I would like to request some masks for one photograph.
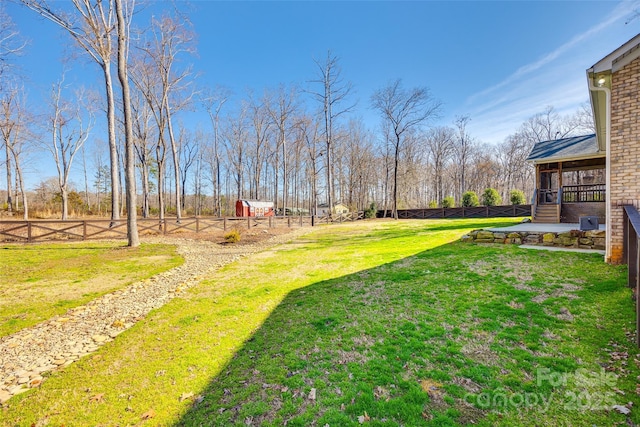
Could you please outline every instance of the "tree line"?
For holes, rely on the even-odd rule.
[[[224,86],[204,86],[193,66],[197,37],[187,17],[176,9],[151,18],[149,22],[135,22],[133,0],[74,0],[69,4],[40,0],[21,0],[22,4],[60,27],[75,43],[77,50],[93,61],[101,78],[101,89],[74,87],[66,83],[64,73],[52,86],[46,107],[38,110],[27,103],[24,78],[11,66],[14,56],[28,53],[28,47],[7,14],[0,10],[0,126],[6,175],[5,208],[11,215],[19,210],[28,219],[30,205],[58,210],[64,220],[69,216],[69,204],[75,212],[109,214],[114,224],[126,213],[127,218],[172,215],[179,221],[184,215],[231,215],[236,199],[272,200],[279,211],[315,211],[321,203],[332,207],[339,202],[360,211],[374,206],[397,218],[397,209],[463,205],[465,193],[481,194],[491,187],[506,201],[514,189],[530,197],[534,186],[533,167],[525,162],[534,142],[593,132],[591,113],[586,105],[570,116],[561,116],[551,106],[530,118],[500,144],[485,144],[468,133],[471,116],[459,116],[449,125],[439,122],[443,104],[425,87],[406,88],[401,79],[386,83],[368,97],[367,104],[380,118],[379,127],[371,129],[353,113],[355,105],[352,83],[344,80],[338,57],[332,53],[312,62],[315,70],[308,81],[234,94]],[[33,189],[24,188],[24,163],[44,148],[56,166],[56,177],[42,182]],[[106,141],[97,129],[98,120],[106,120]],[[73,168],[79,168],[81,184],[71,178]]]

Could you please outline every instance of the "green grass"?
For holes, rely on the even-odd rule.
[[[172,245],[144,244],[135,249],[123,247],[121,243],[61,243],[41,245],[29,245],[7,244],[0,246],[0,337],[8,335],[26,327],[31,326],[112,291],[123,287],[133,282],[147,278],[181,264],[182,260]]]
[[[523,250],[513,246],[463,244],[454,241],[467,230],[508,222],[493,220],[439,220],[427,221],[370,222],[324,227],[298,240],[243,259],[227,267],[146,318],[95,354],[51,375],[41,387],[11,400],[0,417],[2,425],[29,425],[47,422],[51,425],[134,425],[151,415],[148,425],[171,425],[358,426],[360,419],[370,426],[465,425],[610,425],[627,422],[626,416],[599,408],[615,403],[640,402],[636,394],[637,350],[633,345],[634,309],[625,281],[625,268],[604,264],[598,255]],[[630,421],[640,420],[633,408]]]

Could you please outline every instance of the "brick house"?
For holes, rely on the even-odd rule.
[[[587,79],[596,128],[596,137],[599,148],[606,152],[606,220],[607,236],[605,261],[612,263],[621,263],[623,259],[623,205],[632,205],[640,209],[640,34],[639,34],[606,56],[587,70]]]

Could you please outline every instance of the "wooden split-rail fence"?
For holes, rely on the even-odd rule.
[[[239,228],[243,229],[288,227],[292,228],[353,221],[365,218],[361,211],[328,217],[301,216],[255,217],[194,217],[182,218],[179,222],[176,217],[160,219],[151,219],[137,218],[137,227],[140,235],[184,233],[188,232],[195,233],[209,232]],[[127,238],[127,223],[126,218],[115,222],[107,219],[31,220],[0,220],[0,241],[7,242],[23,242],[30,243],[43,241],[109,239]]]

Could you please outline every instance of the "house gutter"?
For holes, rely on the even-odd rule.
[[[590,91],[597,91],[604,92],[605,96],[605,127],[606,163],[606,223],[607,237],[605,240],[605,262],[610,262],[611,258],[611,178],[611,152],[610,148],[611,142],[610,136],[611,132],[611,89],[605,86],[598,86],[594,85],[594,79],[591,77],[595,75],[593,68],[587,71],[587,78]]]

